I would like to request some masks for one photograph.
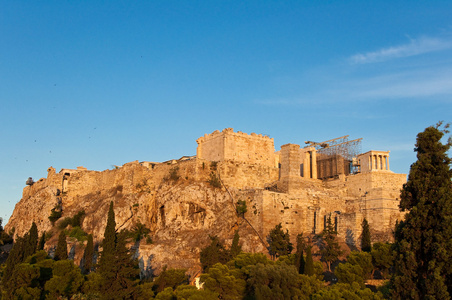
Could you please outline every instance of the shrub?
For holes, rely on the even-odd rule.
[[[68,236],[76,239],[81,242],[87,240],[87,233],[82,230],[79,226],[77,226],[73,228],[68,232],[66,233]]]
[[[179,172],[179,167],[174,167],[170,169],[169,174],[169,179],[175,181],[179,180],[180,177]]]
[[[66,227],[72,223],[72,218],[68,217],[65,217],[64,219],[59,222],[58,227],[58,228],[62,230],[66,228]]]
[[[236,211],[239,216],[243,217],[246,212],[247,212],[247,208],[246,201],[242,200],[238,200],[236,204]]]
[[[140,222],[138,222],[132,229],[129,233],[129,236],[136,242],[140,241],[141,239],[149,237],[150,229]]]
[[[59,229],[63,230],[64,229],[69,225],[71,225],[71,227],[81,227],[83,219],[84,215],[85,217],[85,212],[86,211],[82,210],[72,217],[66,217],[61,221],[60,221],[58,225]]]
[[[218,176],[212,171],[210,174],[210,178],[209,183],[212,187],[216,188],[220,188],[221,187],[221,183]]]
[[[77,213],[77,214],[72,217],[71,222],[71,226],[74,227],[81,227],[83,220],[83,219],[85,215],[85,211],[83,210],[82,210]]]
[[[60,219],[62,215],[62,211],[61,204],[57,204],[53,209],[52,207],[51,214],[48,218],[53,226],[54,226],[55,222],[59,219]]]

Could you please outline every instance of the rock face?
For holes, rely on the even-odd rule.
[[[210,243],[209,235],[216,235],[227,245],[231,244],[235,230],[239,229],[243,250],[249,252],[264,252],[266,247],[266,235],[279,223],[288,230],[294,243],[297,234],[318,234],[324,229],[326,217],[331,216],[338,233],[338,237],[351,247],[359,247],[358,242],[361,232],[361,223],[365,217],[369,222],[373,242],[391,240],[394,224],[404,216],[398,209],[400,189],[406,180],[406,174],[396,174],[389,170],[389,151],[371,151],[358,155],[353,162],[340,155],[317,155],[315,146],[302,147],[292,144],[283,145],[280,151],[274,152],[273,139],[260,135],[239,133],[227,129],[198,138],[197,157],[188,157],[161,163],[142,162],[134,161],[112,170],[90,171],[82,167],[75,169],[63,169],[57,174],[52,166],[48,170],[48,176],[24,188],[22,199],[18,203],[5,229],[10,230],[14,227],[16,236],[23,236],[35,221],[40,232],[48,232],[52,237],[45,245],[50,250],[56,243],[60,222],[66,217],[71,217],[84,210],[86,214],[82,226],[83,231],[93,234],[95,242],[102,242],[110,202],[114,202],[117,230],[131,229],[139,222],[151,230],[152,243],[148,244],[143,240],[136,247],[143,268],[158,272],[166,265],[171,268],[186,268],[192,276],[200,271],[199,252]],[[77,262],[82,257],[84,244],[68,237]],[[239,200],[245,201],[248,209],[243,218],[237,216],[235,204]],[[48,218],[54,208],[62,208],[62,218],[53,225]],[[358,172],[351,172],[352,167],[358,168]],[[316,174],[323,174],[321,179]]]
[[[235,230],[240,229],[244,249],[251,252],[264,251],[264,247],[250,226],[236,215],[231,195],[223,188],[214,188],[207,182],[211,171],[205,164],[188,161],[170,165],[164,164],[144,166],[137,162],[129,163],[117,169],[100,172],[83,170],[63,170],[56,175],[54,168],[49,168],[47,179],[41,179],[33,185],[24,187],[22,199],[18,203],[5,229],[10,230],[14,227],[16,236],[21,236],[27,232],[34,221],[37,225],[40,232],[52,233],[52,237],[45,246],[49,248],[56,244],[58,225],[65,217],[71,217],[81,210],[85,210],[86,216],[83,221],[82,228],[86,233],[92,233],[96,242],[101,242],[106,224],[109,205],[113,200],[117,229],[132,229],[139,221],[151,230],[152,244],[146,244],[144,239],[139,246],[139,256],[144,268],[150,268],[158,272],[164,265],[175,268],[187,268],[192,275],[200,271],[199,256],[201,249],[210,243],[209,235],[217,235],[227,244],[231,243]],[[63,214],[53,227],[48,218],[52,209],[58,205],[62,205]],[[74,246],[76,260],[83,256],[83,245],[69,238],[68,242]],[[178,178],[171,179],[171,174]]]

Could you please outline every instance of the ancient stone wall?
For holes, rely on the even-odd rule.
[[[277,167],[277,160],[276,158],[273,139],[259,134],[251,133],[251,135],[240,132],[234,132],[232,128],[227,128],[221,132],[217,130],[211,134],[207,134],[197,140],[198,145],[197,152],[197,158],[213,161],[222,161],[229,160],[251,164],[257,164],[270,167]]]

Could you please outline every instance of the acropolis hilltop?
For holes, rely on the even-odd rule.
[[[326,219],[330,216],[342,242],[358,249],[363,219],[368,219],[372,235],[372,241],[390,241],[395,223],[404,217],[398,207],[401,187],[406,180],[406,174],[396,174],[390,170],[389,151],[361,151],[361,138],[350,140],[345,136],[321,142],[306,141],[304,145],[286,144],[276,151],[273,138],[261,134],[236,132],[230,127],[198,138],[196,156],[188,156],[163,162],[137,161],[127,163],[112,170],[92,171],[82,167],[74,169],[62,169],[58,174],[52,166],[48,170],[48,176],[24,188],[22,199],[16,206],[7,228],[15,227],[17,236],[24,234],[35,221],[40,231],[52,232],[54,227],[47,218],[55,207],[61,207],[64,216],[71,216],[83,209],[86,213],[82,228],[100,241],[104,230],[109,202],[114,201],[118,229],[130,228],[138,222],[145,224],[153,234],[153,244],[141,244],[139,250],[144,263],[160,269],[164,262],[171,266],[189,268],[194,274],[199,268],[199,250],[208,243],[208,235],[216,235],[227,243],[231,241],[234,231],[240,229],[245,251],[256,252],[266,251],[266,237],[275,225],[280,224],[288,230],[293,241],[297,234],[312,235],[321,233],[325,226]],[[247,211],[243,219],[236,214],[236,205],[239,200],[246,202]],[[220,184],[216,186],[212,185],[212,179],[217,179]]]

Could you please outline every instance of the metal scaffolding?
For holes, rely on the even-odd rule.
[[[318,178],[327,178],[334,177],[340,174],[345,174],[356,173],[359,168],[358,162],[356,158],[361,152],[361,144],[362,138],[352,140],[348,140],[348,135],[321,142],[306,141],[307,147],[315,147],[317,151],[317,156]]]

